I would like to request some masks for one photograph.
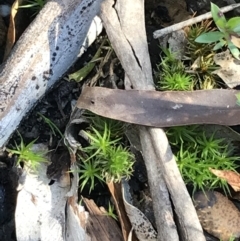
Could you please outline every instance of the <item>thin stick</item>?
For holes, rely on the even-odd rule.
[[[181,29],[187,26],[192,25],[194,24],[210,18],[212,17],[212,16],[211,12],[207,12],[209,13],[206,13],[197,17],[189,19],[184,21],[170,26],[159,30],[157,30],[153,33],[153,37],[156,39],[173,32]],[[236,8],[240,7],[240,3],[238,4],[234,4],[221,8],[221,11],[224,13],[232,10]]]

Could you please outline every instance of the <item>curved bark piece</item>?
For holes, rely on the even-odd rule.
[[[123,201],[127,215],[129,219],[130,220],[135,233],[138,239],[138,241],[157,241],[157,233],[151,223],[145,215],[140,209],[133,205],[133,200],[128,182],[126,180],[122,180],[122,195]]]
[[[0,148],[4,146],[14,130],[15,130],[22,119],[26,114],[45,93],[48,89],[52,87],[56,82],[68,69],[95,39],[101,30],[101,23],[98,19],[94,21],[87,38],[86,36],[93,19],[99,11],[101,0],[53,0],[48,2],[36,18],[20,38],[7,61],[2,68],[0,76]]]
[[[166,150],[161,148],[160,145],[167,146],[170,153],[172,155],[165,133],[161,129],[157,129],[156,132],[151,132],[151,127],[140,130],[142,146],[148,141],[148,134],[151,140],[150,145],[152,145],[151,151],[157,152],[161,159],[153,158],[149,158],[149,150],[144,149],[143,154],[147,168],[150,187],[152,193],[155,192],[153,198],[156,221],[158,232],[158,240],[179,240],[178,234],[174,224],[171,220],[172,218],[172,211],[169,205],[169,199],[167,193],[166,184],[171,194],[173,202],[180,220],[180,234],[185,241],[189,240],[193,241],[201,241],[205,240],[195,209],[188,194],[185,186],[183,182],[176,163],[174,159],[165,159]],[[144,1],[138,0],[134,1],[128,0],[106,0],[102,3],[100,17],[102,18],[107,34],[122,65],[125,71],[125,78],[130,80],[132,86],[136,89],[154,90],[151,68],[146,38],[144,14]],[[178,191],[171,187],[169,179],[176,178],[179,180]],[[176,202],[180,191],[182,191],[180,200],[184,202],[184,207],[189,207],[186,215],[186,210],[181,208]],[[160,142],[154,146],[153,139],[159,139],[164,141],[164,143]],[[157,184],[159,179],[161,179],[161,189]],[[154,168],[150,169],[150,165],[156,166]],[[162,206],[158,205],[160,200]],[[163,170],[161,175],[159,170]]]
[[[236,95],[240,92],[236,90],[226,90],[222,89],[208,90],[204,90],[189,92],[177,91],[163,92],[151,91],[129,90],[120,90],[97,87],[91,88],[85,87],[78,101],[78,107],[90,110],[96,114],[130,123],[155,127],[163,127],[198,124],[238,125],[240,122],[240,106],[236,105],[237,99]]]
[[[86,231],[86,224],[89,220],[84,208],[77,203],[77,188],[75,191],[73,196],[69,197],[72,187],[72,183],[78,183],[78,175],[76,175],[71,179],[69,174],[69,170],[67,166],[62,164],[69,161],[66,156],[60,159],[58,155],[58,162],[62,168],[60,168],[61,175],[57,178],[56,178],[54,183],[50,184],[51,179],[47,176],[48,163],[44,162],[38,165],[36,169],[33,169],[31,165],[27,166],[25,165],[21,172],[19,179],[19,182],[17,202],[15,214],[16,231],[17,241],[34,241],[38,240],[45,241],[88,241],[92,240]],[[34,144],[32,148],[32,152],[48,152],[48,147],[44,144]],[[50,156],[46,155],[46,159],[50,162]]]

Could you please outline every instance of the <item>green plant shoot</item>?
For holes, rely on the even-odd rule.
[[[43,115],[39,112],[38,113],[38,114],[41,118],[42,116],[42,118],[47,125],[48,123],[48,125],[52,132],[54,136],[57,136],[57,132],[59,134],[62,139],[64,139],[64,135],[63,134],[55,124],[48,118]]]
[[[84,161],[80,166],[80,168],[76,170],[75,171],[81,174],[80,178],[81,184],[81,191],[82,191],[86,184],[89,183],[90,183],[89,193],[94,189],[95,183],[95,179],[97,179],[101,182],[105,182],[104,181],[100,174],[101,173],[101,169],[96,162],[92,161]]]
[[[28,0],[26,5],[19,6],[19,8],[27,8],[31,9],[34,13],[33,15],[35,15],[43,8],[46,3],[46,0]]]
[[[102,51],[102,48],[106,42],[106,40],[103,40],[103,41],[95,54],[90,62],[87,63],[84,67],[72,74],[68,75],[69,79],[76,80],[74,81],[79,82],[86,78],[89,74],[94,68],[96,64],[96,62],[100,60]]]
[[[43,162],[48,162],[46,158],[43,156],[45,156],[47,152],[34,152],[33,150],[33,146],[36,141],[36,139],[29,143],[30,144],[25,145],[23,141],[22,136],[19,134],[21,140],[19,145],[18,146],[15,142],[16,148],[17,149],[10,149],[6,148],[9,153],[18,155],[18,159],[17,164],[21,163],[22,162],[33,169],[33,171],[37,172],[37,167]]]
[[[114,212],[115,210],[114,205],[110,205],[112,204],[109,202],[108,209],[109,210],[107,210],[105,215],[109,216],[110,217],[111,217],[117,221],[118,221],[118,217],[117,216]]]
[[[159,71],[160,72],[156,73],[158,79],[157,88],[161,90],[183,91],[192,90],[194,84],[193,77],[192,75],[185,73],[185,68],[183,62],[182,62],[176,58],[175,54],[173,53],[168,49],[162,49],[165,55],[162,59],[162,61],[158,67],[157,65],[157,67]]]
[[[213,50],[217,50],[223,47],[224,46],[228,46],[229,49],[232,54],[236,59],[240,59],[240,52],[238,48],[240,47],[240,17],[234,17],[230,19],[227,21],[223,13],[219,8],[218,6],[212,3],[211,4],[211,11],[213,19],[218,29],[218,31],[206,32],[198,36],[195,40],[196,42],[201,43],[211,44],[216,42],[216,44],[213,49]]]
[[[203,192],[206,188],[209,189],[213,189],[218,187],[222,188],[225,193],[230,193],[227,183],[224,179],[217,178],[210,172],[209,168],[221,170],[234,170],[238,167],[237,163],[240,159],[236,156],[233,156],[234,150],[228,143],[227,139],[221,138],[217,138],[214,133],[208,135],[197,125],[190,126],[172,127],[166,132],[175,154],[178,166],[185,183],[193,186],[193,194],[197,189],[201,189]]]
[[[84,116],[88,121],[90,125],[85,132],[86,136],[88,137],[89,145],[83,148],[82,149],[82,154],[78,156],[81,163],[76,170],[72,171],[80,174],[80,181],[81,191],[85,188],[88,183],[89,187],[89,193],[94,189],[96,181],[105,182],[120,182],[122,178],[129,179],[133,171],[134,157],[128,148],[122,146],[122,140],[124,133],[124,123],[117,121],[98,116],[92,113],[87,112]]]

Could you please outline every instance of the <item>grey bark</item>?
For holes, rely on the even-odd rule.
[[[0,75],[0,149],[4,146],[25,115],[37,102],[56,82],[68,69],[95,39],[99,32],[99,21],[93,23],[93,30],[86,39],[88,31],[93,19],[99,11],[101,0],[59,0],[57,1],[53,0],[48,2],[36,18],[17,42],[10,56],[2,67]]]
[[[172,240],[177,241],[179,238],[173,219],[172,212],[169,202],[166,186],[171,195],[176,212],[180,221],[180,234],[184,241],[201,241],[205,240],[202,229],[200,224],[194,207],[182,179],[165,134],[162,129],[139,127],[143,154],[147,168],[150,187],[154,205],[155,216],[158,232],[158,240]],[[138,0],[133,1],[125,0],[107,0],[102,3],[100,16],[106,29],[108,36],[121,63],[125,71],[126,79],[130,80],[133,88],[138,89],[151,90],[155,89],[153,83],[151,67],[147,45],[145,29],[144,14],[144,1]]]

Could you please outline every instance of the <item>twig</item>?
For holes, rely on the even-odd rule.
[[[173,32],[181,29],[187,26],[192,25],[194,24],[210,18],[212,17],[212,16],[211,12],[207,12],[209,13],[206,13],[197,17],[189,19],[184,21],[170,26],[159,30],[157,30],[153,33],[153,37],[156,39]],[[236,8],[240,7],[240,3],[238,4],[234,4],[221,8],[221,11],[224,13],[232,10]]]

